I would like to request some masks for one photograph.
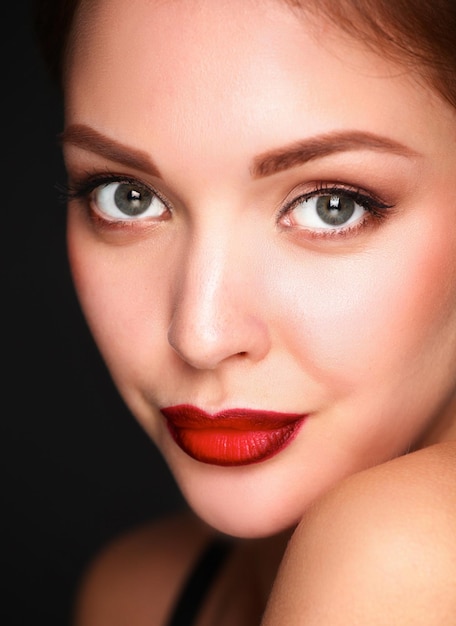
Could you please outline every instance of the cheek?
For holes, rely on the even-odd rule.
[[[134,247],[108,244],[98,241],[70,210],[68,224],[68,252],[73,279],[80,303],[94,338],[121,393],[129,394],[145,376],[145,372],[155,381],[159,375],[160,356],[150,359],[151,354],[158,355],[166,338],[167,320],[166,304],[168,300],[166,296],[167,282],[163,274],[163,265],[156,256],[150,254],[150,243],[144,242]],[[158,370],[154,376],[154,367]]]
[[[363,252],[347,255],[303,255],[300,263],[288,264],[286,280],[282,281],[282,301],[286,302],[287,323],[283,330],[289,349],[307,372],[316,380],[327,383],[337,393],[348,393],[367,380],[379,387],[383,384],[392,388],[411,376],[412,371],[424,372],[439,358],[442,371],[455,360],[456,346],[456,245],[455,236],[449,238],[447,224],[417,222],[409,226],[407,238],[398,235]]]

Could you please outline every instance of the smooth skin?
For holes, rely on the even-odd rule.
[[[218,608],[202,617],[201,624],[250,624],[260,620],[285,543],[295,528],[263,624],[441,624],[456,619],[455,601],[446,584],[456,573],[455,509],[456,273],[454,174],[456,167],[456,113],[416,74],[373,53],[323,21],[274,0],[187,1],[101,0],[82,3],[65,81],[64,152],[72,190],[68,219],[69,257],[80,302],[98,346],[127,405],[164,456],[191,508],[204,523],[190,522],[189,533],[197,538],[175,567],[186,568],[210,533],[207,526],[254,542],[242,542],[212,600]],[[238,407],[309,414],[293,442],[272,459],[239,468],[203,464],[187,456],[170,437],[159,408],[184,403],[194,404],[209,412]],[[180,576],[163,577],[155,595],[135,605],[127,580],[154,581],[174,540],[165,523],[127,538],[107,552],[95,565],[81,594],[78,625],[150,623],[152,606],[161,624],[178,589]],[[113,201],[115,189],[124,182],[157,193],[148,213],[126,218]],[[356,199],[356,212],[348,225],[331,226],[316,215],[317,196]],[[248,569],[256,593],[243,594],[240,573]],[[129,554],[136,555],[144,542],[142,566],[125,567]],[[128,593],[110,593],[112,575]],[[220,606],[228,604],[234,612],[220,616]]]

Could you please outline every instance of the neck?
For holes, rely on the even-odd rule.
[[[267,602],[288,542],[292,534],[293,530],[288,529],[277,535],[270,537],[247,541],[246,546],[247,557],[252,568],[252,577],[256,585],[256,593],[261,610],[263,612]]]

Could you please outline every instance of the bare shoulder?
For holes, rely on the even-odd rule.
[[[75,602],[74,626],[138,626],[163,623],[183,583],[189,569],[209,539],[212,531],[191,514],[182,513],[159,519],[135,529],[117,538],[103,549],[94,559],[82,578]]]
[[[366,624],[370,626],[397,625],[437,626],[456,622],[456,443],[448,442],[417,451],[355,475],[343,481],[314,505],[306,514],[294,533],[284,557],[263,622],[263,626],[275,626],[286,622],[288,626],[325,624],[332,626],[351,624]]]

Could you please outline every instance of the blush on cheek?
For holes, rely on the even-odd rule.
[[[331,388],[348,391],[371,377],[387,380],[394,376],[407,376],[406,369],[418,359],[431,358],[437,348],[454,337],[456,325],[456,304],[455,247],[439,233],[427,230],[426,237],[417,229],[409,234],[406,246],[403,241],[391,241],[383,248],[352,257],[319,259],[304,271],[299,267],[294,280],[290,275],[287,290],[283,297],[287,311],[287,342],[289,349],[315,380],[329,384]]]

